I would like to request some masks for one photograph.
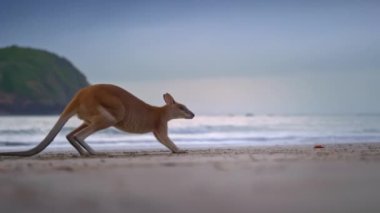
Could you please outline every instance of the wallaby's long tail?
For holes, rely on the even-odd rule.
[[[61,115],[58,120],[45,138],[35,147],[29,150],[25,151],[4,152],[0,152],[0,156],[31,156],[39,153],[47,147],[53,140],[69,119],[76,113],[74,109],[74,101],[73,101],[71,102],[70,102]]]

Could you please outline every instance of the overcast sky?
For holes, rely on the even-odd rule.
[[[121,85],[147,102],[158,105],[163,104],[161,93],[170,92],[176,98],[198,113],[380,113],[380,1],[335,1],[331,0],[305,1],[253,1],[233,0],[229,1],[189,0],[167,1],[153,0],[125,1],[87,0],[83,1],[25,0],[2,0],[0,8],[0,46],[18,45],[44,49],[65,57],[83,72],[91,83],[107,82]]]

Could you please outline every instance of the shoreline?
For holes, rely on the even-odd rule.
[[[187,154],[172,154],[164,149],[152,150],[108,152],[89,157],[80,157],[73,151],[61,153],[53,152],[45,152],[36,156],[23,158],[17,157],[0,157],[0,209],[5,212],[69,212],[179,212],[333,212],[378,212],[380,205],[377,200],[380,195],[378,188],[380,177],[380,143],[355,143],[353,144],[328,144],[322,149],[314,149],[311,145],[271,146],[226,148],[189,150]]]
[[[44,170],[48,172],[54,172],[57,166],[59,168],[63,166],[68,170],[93,169],[98,170],[104,168],[111,168],[115,166],[138,166],[141,164],[151,164],[154,166],[159,166],[166,163],[179,165],[188,163],[193,164],[200,164],[218,162],[222,163],[229,162],[246,163],[251,162],[256,163],[279,162],[325,161],[342,162],[359,162],[380,161],[380,143],[352,143],[348,144],[330,144],[324,145],[324,148],[317,149],[312,145],[267,145],[230,147],[202,148],[186,149],[187,153],[179,154],[174,154],[165,148],[159,149],[155,148],[151,149],[137,149],[130,151],[105,149],[100,151],[94,156],[81,156],[74,150],[63,150],[45,151],[32,157],[16,157],[8,156],[0,157],[0,170],[3,174],[17,172],[30,172]]]

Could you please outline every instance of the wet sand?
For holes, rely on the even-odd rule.
[[[46,152],[30,158],[0,157],[0,212],[90,212],[94,213],[131,212],[173,212],[177,213],[198,212],[216,212],[220,213],[249,212],[380,212],[380,143],[370,144],[355,144],[327,145],[322,149],[315,149],[311,146],[277,146],[224,149],[213,149],[191,150],[185,154],[171,154],[165,150],[126,152],[106,152],[93,157],[79,157],[73,152]]]

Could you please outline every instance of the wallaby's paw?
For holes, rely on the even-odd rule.
[[[189,152],[186,150],[179,150],[172,153],[177,154],[184,154]]]
[[[96,155],[98,153],[92,152],[90,153],[86,153],[79,155],[82,157],[91,157]]]

